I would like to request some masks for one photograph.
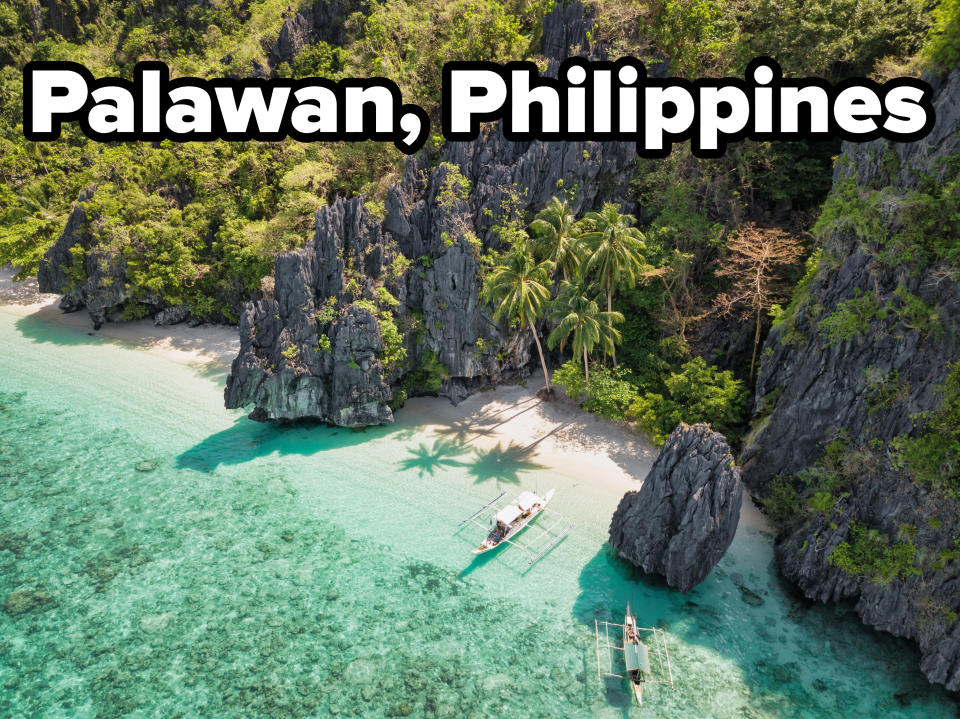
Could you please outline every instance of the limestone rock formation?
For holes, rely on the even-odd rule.
[[[315,418],[337,424],[373,423],[391,418],[389,385],[414,393],[423,390],[405,378],[424,366],[443,367],[442,383],[426,389],[457,401],[476,389],[528,371],[532,342],[528,333],[520,336],[494,321],[479,295],[483,254],[502,248],[495,228],[513,212],[539,210],[562,187],[580,187],[574,209],[578,212],[626,197],[636,152],[632,143],[510,142],[497,127],[471,142],[446,143],[439,157],[409,158],[403,178],[388,190],[382,222],[370,217],[362,197],[340,200],[317,212],[315,239],[306,249],[277,258],[274,280],[275,300],[249,304],[240,320],[241,350],[227,384],[227,407],[255,406],[252,416],[265,419]],[[384,323],[386,311],[404,336],[405,361],[383,367],[383,343],[371,343],[366,384],[355,377],[344,383],[349,361],[338,370],[314,350],[329,335],[335,355],[342,313],[354,303],[382,303],[383,289],[398,302],[392,309],[380,304],[375,322]],[[545,23],[543,48],[558,60],[583,42],[588,21],[581,3],[557,4]],[[314,317],[331,302],[339,316],[328,326]],[[356,396],[348,405],[365,409],[341,414],[346,388]],[[282,356],[297,352],[295,363]],[[349,344],[355,355],[358,349],[354,338]]]
[[[343,43],[347,25],[346,20],[351,13],[364,10],[364,4],[355,0],[316,0],[315,2],[302,6],[297,13],[286,19],[281,27],[278,37],[268,55],[268,61],[272,69],[284,62],[292,62],[306,45],[319,41],[337,45]]]
[[[154,324],[157,326],[165,326],[178,324],[186,321],[190,315],[189,307],[182,305],[177,305],[160,311],[154,317]]]
[[[853,600],[865,624],[917,641],[922,653],[921,668],[930,680],[960,691],[960,590],[960,566],[935,560],[953,551],[960,509],[957,499],[921,482],[889,459],[897,453],[890,441],[915,434],[917,413],[934,409],[940,404],[939,388],[960,355],[960,286],[955,269],[926,251],[910,256],[891,249],[891,238],[915,221],[909,213],[917,206],[916,193],[942,181],[960,152],[960,69],[944,77],[925,77],[935,88],[936,126],[927,138],[910,144],[892,144],[881,140],[859,145],[846,143],[835,170],[833,191],[853,199],[826,236],[818,268],[806,289],[801,289],[788,316],[774,327],[766,341],[757,385],[754,430],[746,440],[742,457],[744,480],[756,494],[767,495],[786,486],[799,494],[799,505],[816,498],[815,505],[799,511],[782,529],[775,548],[781,571],[810,598],[818,601]],[[852,572],[840,568],[835,550],[871,530],[876,571]],[[956,227],[943,220],[930,235],[912,239],[906,250],[941,240]],[[895,547],[902,551],[899,565],[883,559]],[[797,475],[811,470],[824,480],[802,481]]]
[[[841,218],[825,243],[819,268],[795,317],[774,327],[766,341],[756,389],[757,409],[773,410],[744,450],[745,480],[760,492],[778,474],[792,474],[808,466],[822,453],[822,442],[834,428],[844,427],[851,436],[859,436],[869,425],[873,436],[886,440],[911,429],[910,414],[918,408],[934,406],[935,388],[942,383],[948,363],[960,356],[960,319],[954,311],[942,312],[938,321],[945,325],[934,341],[921,330],[902,324],[895,326],[881,317],[867,318],[870,327],[835,343],[826,338],[820,322],[849,300],[871,293],[881,306],[894,298],[898,285],[933,308],[953,308],[960,299],[960,286],[940,263],[930,262],[926,266],[894,267],[877,259],[879,238],[861,238],[855,232],[852,218]],[[834,173],[834,192],[847,182],[864,195],[875,190],[887,193],[887,201],[879,206],[881,224],[894,228],[904,220],[898,211],[911,192],[948,171],[948,160],[960,154],[960,69],[943,78],[926,77],[935,84],[936,125],[929,137],[911,144],[894,144],[881,140],[865,144],[844,143],[844,151]],[[910,390],[910,402],[895,403],[882,413],[869,413],[869,385],[880,375],[889,376],[893,371]]]
[[[69,215],[63,232],[40,261],[38,271],[38,285],[41,292],[63,294],[59,307],[67,313],[86,308],[93,324],[98,329],[106,320],[118,317],[124,303],[129,299],[125,280],[126,266],[122,257],[98,245],[89,229],[93,218],[88,217],[85,203],[93,197],[96,187],[88,187],[79,194],[77,202]],[[73,249],[82,250],[79,262],[72,254]],[[154,299],[158,308],[164,304],[159,295]]]
[[[639,491],[625,494],[613,517],[610,529],[610,542],[623,558],[647,572],[663,575],[669,585],[687,592],[704,580],[729,547],[738,525],[743,492],[740,473],[724,437],[703,424],[690,426],[681,423],[666,441]]]
[[[122,320],[125,306],[133,299],[132,290],[127,275],[127,264],[124,254],[111,244],[111,237],[100,225],[98,216],[91,216],[86,203],[92,199],[97,187],[91,186],[81,191],[60,236],[44,255],[38,266],[38,286],[41,292],[62,294],[59,308],[67,313],[86,309],[95,329],[99,329],[104,322]],[[142,289],[135,300],[152,316],[162,312],[171,305],[161,294],[155,292],[143,293]],[[189,313],[186,308],[180,307],[159,316],[157,324],[172,324],[186,319]],[[184,188],[169,188],[171,200],[176,201],[178,196],[185,202],[190,200]]]
[[[370,284],[378,279],[384,250],[378,224],[369,217],[360,200],[340,201],[318,212],[316,238],[310,247],[277,257],[273,299],[248,304],[240,319],[241,350],[232,367],[225,395],[227,407],[256,406],[253,418],[285,421],[303,418],[313,418],[344,426],[362,426],[392,421],[392,413],[387,404],[392,396],[378,355],[384,346],[377,320],[365,306],[351,305],[343,291],[344,262],[361,267],[369,260]],[[339,309],[326,308],[327,298],[343,299]]]

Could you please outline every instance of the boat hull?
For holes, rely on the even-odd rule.
[[[623,647],[626,660],[629,647],[644,646],[639,638],[636,618],[634,617],[628,604],[626,609],[623,630]],[[627,675],[633,690],[634,695],[639,705],[642,705],[643,683],[643,672],[637,669],[631,670],[628,665]]]
[[[552,497],[554,490],[551,489],[543,499],[542,504],[536,506],[522,522],[513,527],[502,537],[496,541],[487,540],[472,550],[473,554],[477,555],[485,553],[497,548],[520,533],[524,529],[544,510]]]
[[[501,539],[496,542],[487,541],[477,547],[473,550],[473,554],[482,554],[497,548],[503,544],[508,540],[514,537],[527,527],[532,520],[542,511],[542,507],[534,512],[519,525],[506,533]]]

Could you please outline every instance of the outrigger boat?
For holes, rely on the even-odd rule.
[[[543,498],[532,492],[527,491],[523,492],[511,503],[502,508],[496,513],[494,526],[484,541],[473,550],[473,554],[481,554],[491,550],[520,533],[546,506],[554,495],[555,489],[550,489]]]
[[[642,699],[644,676],[650,674],[649,650],[647,646],[641,641],[636,619],[632,614],[628,603],[626,609],[623,630],[623,647],[627,676],[630,682],[639,705],[642,705]]]
[[[626,674],[638,703],[642,706],[644,685],[653,683],[674,685],[665,633],[663,629],[639,627],[628,603],[623,624],[595,621],[598,679],[603,680],[604,675],[624,679],[624,675],[613,673],[613,651],[623,651]],[[610,641],[610,627],[622,630],[622,646],[615,646]],[[601,648],[605,649],[608,661],[607,671],[603,671],[601,664]],[[604,625],[606,642],[601,645],[599,629],[600,624]]]
[[[565,516],[546,508],[556,491],[552,489],[541,497],[534,492],[524,491],[506,505],[502,503],[507,493],[502,492],[458,525],[457,533],[470,522],[489,532],[484,541],[473,549],[473,555],[483,554],[505,543],[515,546],[530,554],[531,558],[527,564],[532,564],[542,557],[571,532],[574,526]],[[516,536],[531,524],[533,520],[541,514],[552,515],[554,522],[547,521],[548,526],[532,525],[527,538],[531,540],[524,544],[516,541]],[[492,514],[493,528],[489,523]],[[531,532],[535,534],[534,538],[529,538]]]

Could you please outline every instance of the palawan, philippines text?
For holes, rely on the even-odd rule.
[[[501,122],[507,140],[581,140],[634,142],[641,157],[665,157],[675,143],[687,140],[698,157],[720,157],[729,143],[747,138],[758,140],[842,139],[863,142],[881,137],[904,142],[920,139],[932,129],[935,119],[929,84],[913,78],[896,78],[881,84],[860,77],[833,85],[819,78],[786,79],[772,58],[758,57],[747,66],[745,77],[695,80],[650,77],[641,61],[628,57],[612,62],[570,58],[561,65],[555,78],[542,75],[533,63],[450,62],[444,65],[442,84],[442,133],[447,140],[473,140],[485,122]],[[33,141],[57,139],[63,122],[76,121],[87,136],[99,141],[280,140],[287,137],[306,142],[379,140],[392,141],[403,153],[416,153],[430,135],[430,117],[421,107],[403,103],[399,88],[389,79],[218,79],[170,78],[166,65],[154,61],[137,64],[132,81],[118,78],[95,79],[85,67],[71,62],[30,62],[24,68],[24,136]]]

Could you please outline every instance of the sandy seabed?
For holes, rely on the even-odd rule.
[[[492,390],[478,392],[456,406],[442,398],[420,397],[409,400],[395,416],[399,426],[418,426],[444,437],[484,450],[497,446],[522,452],[543,466],[578,481],[600,485],[611,490],[625,492],[639,489],[658,452],[644,436],[628,427],[585,412],[568,400],[544,402],[535,395],[544,382],[539,371],[522,384],[504,385]],[[35,278],[20,282],[13,280],[13,271],[8,267],[0,269],[0,303],[9,312],[54,323],[110,341],[137,345],[177,363],[202,366],[218,366],[227,370],[240,349],[236,327],[206,324],[195,327],[185,325],[155,326],[151,319],[106,324],[95,332],[85,311],[64,314],[58,308],[59,295],[39,293]],[[741,515],[742,524],[773,533],[773,529],[745,492]]]

